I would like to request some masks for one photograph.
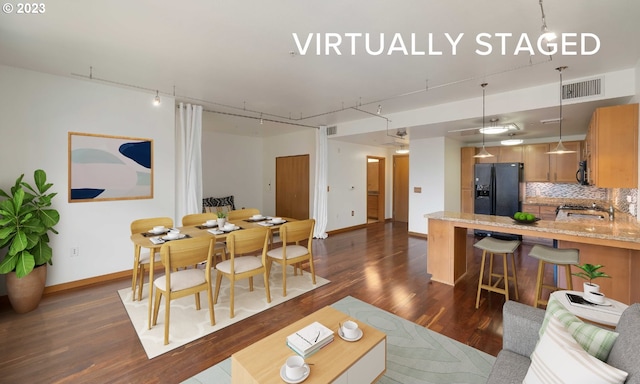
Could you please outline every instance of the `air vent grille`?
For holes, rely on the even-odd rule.
[[[327,127],[327,135],[333,135],[337,134],[337,126],[331,126]]]
[[[603,79],[599,78],[592,79],[578,82],[566,84],[563,85],[562,92],[562,100],[570,100],[585,97],[597,96],[602,94],[602,80]]]

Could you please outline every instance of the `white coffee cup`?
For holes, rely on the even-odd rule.
[[[224,224],[224,229],[227,230],[231,230],[235,228],[235,225],[231,223],[228,223]]]
[[[349,320],[342,324],[342,333],[346,339],[353,339],[357,337],[358,335],[358,324],[353,321]]]
[[[585,299],[589,301],[590,302],[598,304],[603,304],[605,300],[605,297],[603,293],[591,291],[592,292],[587,291],[589,292],[585,292]]]
[[[258,215],[253,215],[252,218],[253,219],[255,220],[263,218],[262,217],[262,215],[260,214],[256,214]]]
[[[153,228],[153,232],[158,233],[165,231],[165,227],[163,226],[154,226]]]
[[[166,235],[167,239],[172,239],[170,240],[177,239],[179,238],[180,233],[176,231],[171,231]]]
[[[285,373],[287,378],[293,380],[300,379],[304,375],[305,371],[304,363],[305,363],[304,359],[300,356],[292,356],[287,358],[285,366]]]
[[[207,220],[206,223],[207,226],[213,226],[217,224],[217,220]]]

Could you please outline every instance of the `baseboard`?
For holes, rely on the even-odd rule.
[[[103,275],[85,279],[78,280],[66,283],[55,285],[45,287],[43,294],[49,294],[67,290],[110,281],[123,278],[131,278],[132,274],[132,270],[127,270],[119,272]]]
[[[352,231],[353,230],[359,229],[366,228],[367,224],[361,224],[355,226],[342,228],[330,231],[327,232],[328,235],[335,234]]]
[[[428,239],[428,234],[413,232],[408,232],[409,237],[410,236],[423,238]]]

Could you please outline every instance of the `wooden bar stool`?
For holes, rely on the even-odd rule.
[[[568,290],[573,290],[571,274],[571,265],[575,265],[579,264],[579,250],[570,248],[555,248],[545,245],[535,244],[529,253],[529,256],[539,259],[536,287],[536,295],[534,305],[537,308],[539,304],[547,304],[548,300],[542,300],[542,289],[545,288],[549,289],[553,292],[562,289],[557,286],[557,282],[553,285],[544,284],[544,272],[546,264],[550,264],[564,266]]]
[[[483,250],[476,302],[476,310],[479,306],[480,296],[482,289],[502,294],[504,295],[506,300],[509,301],[509,280],[513,281],[515,289],[515,293],[516,299],[519,299],[515,264],[514,258],[515,258],[514,252],[522,243],[518,240],[502,240],[491,237],[486,237],[474,244],[475,247]],[[503,274],[493,273],[493,262],[494,254],[503,254]],[[490,253],[489,262],[489,270],[488,283],[484,284],[484,273],[487,253]],[[508,276],[508,271],[507,262],[508,254],[512,254],[511,261],[512,276]],[[498,286],[502,282],[503,288]],[[498,279],[493,283],[494,277]]]

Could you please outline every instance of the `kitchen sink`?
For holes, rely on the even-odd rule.
[[[605,218],[604,214],[598,213],[592,213],[578,212],[580,213],[574,212],[568,212],[567,215],[569,217],[579,219],[587,219],[604,220]]]

